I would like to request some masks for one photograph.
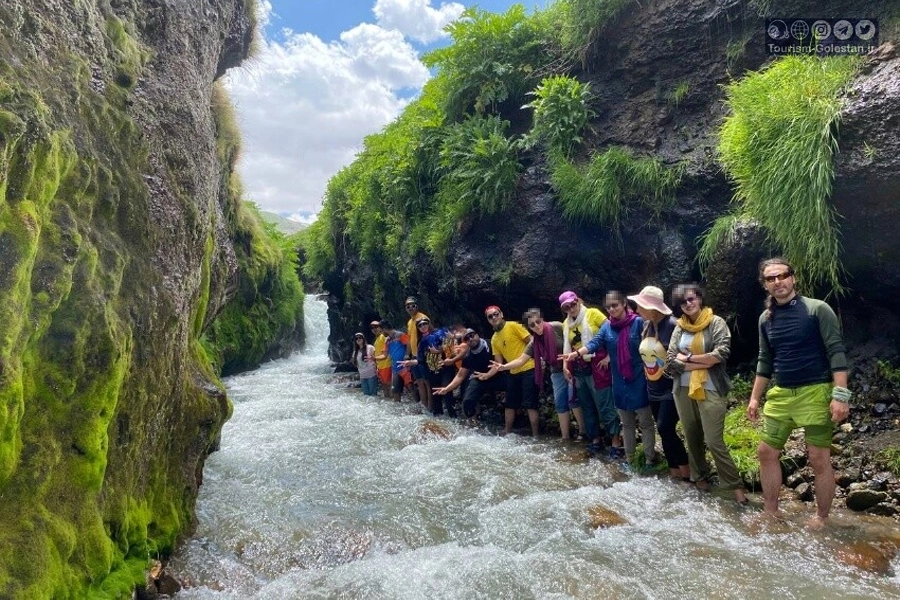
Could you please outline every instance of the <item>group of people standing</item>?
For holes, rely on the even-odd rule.
[[[693,282],[673,287],[671,303],[679,312],[677,319],[659,287],[647,286],[633,296],[614,290],[605,294],[603,308],[588,307],[573,290],[559,294],[561,321],[547,321],[536,307],[525,312],[522,323],[507,320],[499,306],[488,306],[483,313],[494,332],[488,342],[470,327],[435,328],[414,297],[406,298],[407,333],[396,329],[386,320],[371,322],[375,343],[369,346],[363,333],[355,334],[354,357],[366,395],[375,395],[379,380],[385,396],[400,401],[404,388],[409,388],[426,411],[457,417],[453,393],[459,389],[464,419],[477,421],[479,402],[486,393],[504,391],[504,434],[511,432],[518,410],[526,410],[533,435],[537,436],[539,399],[549,379],[562,437],[587,440],[590,454],[602,453],[626,466],[635,455],[639,429],[646,471],[655,471],[659,458],[655,450],[657,432],[671,477],[707,490],[713,470],[706,458],[709,451],[721,487],[732,491],[738,504],[748,503],[743,481],[723,437],[731,382],[725,369],[731,346],[731,333],[725,320],[704,303],[704,288]],[[826,303],[800,296],[794,287],[794,269],[785,259],[777,258],[761,262],[758,279],[768,294],[767,307],[759,322],[760,357],[747,414],[752,421],[759,419],[761,398],[765,395],[763,440],[759,448],[765,512],[778,517],[778,492],[781,486],[779,456],[792,429],[803,426],[816,479],[817,514],[810,525],[824,525],[835,492],[829,453],[833,425],[848,414],[847,363],[836,315]],[[675,426],[681,421],[684,441]]]

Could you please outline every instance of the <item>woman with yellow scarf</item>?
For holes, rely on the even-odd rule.
[[[725,371],[725,363],[730,353],[731,333],[724,319],[714,314],[711,308],[703,307],[703,290],[698,284],[678,284],[673,291],[672,305],[681,309],[682,314],[672,335],[667,354],[667,370],[674,378],[673,392],[677,410],[685,435],[692,480],[701,491],[709,488],[710,467],[706,460],[706,446],[712,454],[721,488],[733,490],[737,503],[747,504],[743,481],[724,441],[724,422],[727,409],[727,394],[732,385]]]

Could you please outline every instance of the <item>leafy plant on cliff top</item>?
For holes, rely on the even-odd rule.
[[[527,147],[542,142],[550,149],[558,149],[568,156],[582,141],[581,135],[593,113],[586,104],[590,97],[590,84],[582,83],[574,78],[563,75],[554,75],[543,80],[531,94],[535,98],[525,106],[534,109],[533,128],[524,140]]]
[[[846,58],[787,57],[726,87],[727,103],[731,113],[721,128],[719,150],[722,164],[736,185],[735,197],[741,214],[756,219],[774,242],[813,286],[828,285],[835,292],[842,292],[838,216],[829,200],[833,179],[833,155],[837,150],[837,127],[842,103],[840,94],[857,72],[859,60]],[[703,253],[710,255],[715,251],[704,245]],[[717,235],[706,237],[710,243],[719,239]]]
[[[536,73],[553,58],[546,50],[553,33],[536,26],[535,21],[526,16],[525,8],[520,4],[515,4],[504,14],[493,14],[473,7],[465,10],[460,18],[446,27],[453,40],[451,45],[428,52],[423,57],[423,61],[429,68],[438,68],[440,77],[446,78],[446,92],[443,105],[446,114],[450,120],[458,120],[464,115],[473,113],[496,113],[500,104],[510,100],[516,108],[521,105],[526,92],[533,88],[538,79]]]

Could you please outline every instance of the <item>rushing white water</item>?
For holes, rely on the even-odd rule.
[[[703,495],[659,479],[621,476],[603,462],[582,460],[577,448],[551,439],[536,441],[514,435],[502,438],[441,419],[451,438],[422,434],[424,416],[415,414],[411,405],[370,398],[333,381],[326,356],[325,305],[307,300],[308,351],[226,380],[235,413],[223,430],[221,449],[208,459],[198,504],[199,529],[170,562],[169,572],[186,584],[177,599],[301,598],[440,599],[687,598],[900,598],[900,578],[865,573],[836,560],[840,546],[870,534],[861,520],[837,517],[828,532],[812,534],[793,524],[778,531],[758,529],[755,510],[742,510],[725,497]],[[594,530],[589,514],[599,505],[615,511],[628,523]]]

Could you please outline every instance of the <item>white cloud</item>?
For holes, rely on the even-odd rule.
[[[282,31],[283,41],[261,40],[259,54],[241,68],[228,72],[226,84],[236,107],[244,141],[239,169],[247,196],[265,210],[283,213],[318,211],[328,179],[352,161],[364,137],[379,130],[398,115],[407,102],[398,95],[403,90],[418,89],[428,80],[429,73],[401,32],[373,24],[362,24],[342,33],[338,42],[326,43],[313,34]],[[261,22],[270,22],[271,4],[263,0],[260,7]]]
[[[457,2],[442,3],[438,9],[432,8],[430,0],[376,0],[374,11],[379,25],[387,29],[398,30],[408,37],[427,44],[447,35],[442,31],[445,26],[459,17],[465,8]]]

